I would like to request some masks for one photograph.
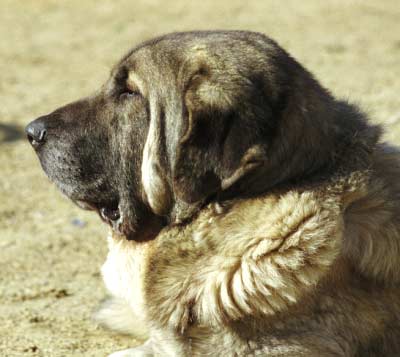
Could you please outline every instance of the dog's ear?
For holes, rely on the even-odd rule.
[[[192,63],[191,74],[184,85],[182,114],[176,122],[177,127],[180,134],[176,142],[172,163],[172,185],[176,201],[180,200],[189,205],[196,205],[212,195],[232,188],[251,172],[264,163],[265,159],[267,137],[272,134],[271,109],[264,97],[262,83],[254,79],[244,77],[231,66],[220,68],[209,58],[199,55]]]
[[[143,156],[142,173],[143,184],[148,201],[155,213],[162,214],[171,214],[174,220],[179,220],[191,215],[192,211],[212,195],[231,188],[249,173],[262,164],[265,159],[265,144],[272,131],[269,127],[271,114],[271,109],[264,97],[264,90],[261,80],[244,76],[231,64],[208,56],[206,52],[199,50],[184,64],[177,75],[176,87],[164,92],[167,98],[162,102],[150,99],[150,125]]]

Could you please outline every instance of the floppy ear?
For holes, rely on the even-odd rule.
[[[145,198],[155,214],[162,215],[168,215],[172,202],[172,194],[170,188],[170,183],[168,179],[168,171],[165,169],[167,165],[166,161],[165,146],[163,139],[165,135],[164,111],[160,106],[157,99],[154,97],[150,101],[150,124],[146,140],[143,151],[143,155],[141,169],[141,177]]]
[[[175,221],[180,221],[189,217],[211,196],[232,188],[265,161],[265,144],[272,132],[270,125],[271,110],[266,102],[262,80],[253,80],[243,76],[231,65],[214,60],[200,50],[182,66],[177,78],[168,80],[164,79],[164,83],[177,83],[175,88],[171,87],[163,91],[162,97],[158,94],[150,98],[150,126],[143,154],[142,169],[142,182],[148,203],[156,214],[167,214]]]
[[[181,200],[189,205],[201,202],[212,195],[231,188],[247,175],[265,162],[265,146],[268,135],[266,128],[270,113],[270,109],[262,97],[262,88],[258,88],[252,81],[224,68],[224,71],[219,71],[211,65],[200,62],[196,70],[185,86],[182,115],[180,119],[181,133],[175,148],[175,160],[172,160],[172,169],[173,189],[176,201]]]

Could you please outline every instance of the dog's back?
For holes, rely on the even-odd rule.
[[[345,213],[346,232],[345,236],[344,253],[353,263],[355,268],[365,276],[385,285],[397,284],[400,280],[400,157],[400,151],[394,147],[386,145],[382,145],[377,147],[373,156],[372,175],[365,195],[350,205]]]

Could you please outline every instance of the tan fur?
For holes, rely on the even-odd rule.
[[[134,246],[128,245],[122,240],[116,240],[110,235],[108,239],[109,252],[106,261],[102,267],[102,271],[103,279],[107,289],[113,296],[117,297],[117,302],[113,302],[101,308],[95,317],[99,322],[105,325],[112,321],[112,328],[120,332],[127,332],[133,334],[140,339],[146,339],[148,336],[145,312],[143,308],[144,303],[143,288],[144,277],[143,262],[147,260],[148,252],[147,246],[138,244]],[[132,315],[125,315],[124,319],[120,318],[122,308],[125,314],[127,305]],[[122,320],[126,320],[134,322],[127,326]]]
[[[128,303],[138,318],[130,323],[146,330],[149,337],[144,345],[114,354],[122,356],[400,356],[400,181],[400,152],[379,142],[380,129],[367,123],[365,116],[348,103],[337,101],[304,70],[273,43],[251,33],[238,34],[236,40],[227,46],[228,34],[221,34],[204,42],[204,35],[193,34],[193,45],[181,47],[170,62],[165,61],[170,45],[152,51],[162,54],[162,76],[171,86],[158,102],[150,97],[150,126],[143,158],[142,177],[145,194],[155,212],[172,211],[171,221],[195,217],[187,223],[165,227],[153,241],[135,243],[115,234],[110,239],[110,255],[102,271],[113,296]],[[228,112],[230,108],[247,124],[239,129],[231,128],[227,137],[223,137],[225,159],[232,162],[224,168],[219,142],[201,141],[204,137],[211,138],[213,131],[196,133],[196,125],[211,125],[214,131],[219,130],[215,113]],[[279,118],[270,141],[264,142],[252,136],[260,130],[251,126],[269,115],[267,101],[271,101]],[[216,192],[216,198],[200,210],[203,199]],[[108,312],[103,317],[109,326],[114,326],[112,313]],[[184,58],[176,72],[170,66],[180,56]],[[166,139],[166,154],[162,155],[162,138]],[[261,89],[263,95],[259,98],[253,88]],[[227,189],[232,194],[220,200]],[[246,104],[238,110],[237,103]]]
[[[97,315],[101,322],[119,331],[132,333],[139,339],[147,340],[142,346],[113,354],[121,356],[400,356],[400,182],[400,155],[397,150],[379,142],[381,129],[370,124],[358,107],[336,99],[314,79],[310,73],[272,40],[261,34],[238,31],[209,31],[168,34],[137,46],[117,64],[105,86],[94,96],[69,104],[29,124],[26,130],[47,174],[68,197],[86,207],[97,211],[114,231],[109,240],[110,251],[102,272],[107,287],[115,300],[103,307]]]
[[[400,351],[400,301],[398,249],[400,245],[396,198],[400,191],[400,186],[394,178],[400,174],[400,155],[378,145],[370,157],[370,169],[357,171],[330,179],[325,184],[279,191],[258,198],[229,202],[223,208],[212,204],[205,208],[191,224],[165,229],[156,240],[145,244],[124,241],[114,236],[117,245],[127,250],[121,255],[135,254],[144,270],[135,286],[144,292],[143,306],[136,308],[145,312],[151,336],[146,348],[151,345],[153,355],[222,356],[394,356]],[[137,276],[137,270],[121,267],[120,273],[132,277]],[[138,348],[127,351],[127,356],[141,355]],[[111,269],[102,269],[106,279]]]
[[[361,199],[353,203],[347,211],[346,220],[345,252],[363,274],[385,284],[397,284],[400,280],[400,207],[399,203],[400,195],[400,153],[398,149],[385,145],[380,145],[374,153],[373,168],[373,173],[367,194]]]

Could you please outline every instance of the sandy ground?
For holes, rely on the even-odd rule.
[[[91,321],[91,313],[106,295],[98,272],[106,254],[106,229],[95,215],[81,211],[60,195],[44,176],[33,152],[24,138],[22,129],[30,120],[67,102],[89,93],[105,80],[111,65],[135,43],[159,34],[178,30],[199,29],[249,29],[264,32],[275,38],[337,95],[357,102],[370,114],[373,121],[385,124],[388,138],[394,142],[400,142],[400,19],[400,4],[398,0],[354,1],[337,0],[323,1],[275,1],[203,0],[198,2],[149,0],[145,1],[98,1],[0,0],[0,356],[106,356],[109,352],[135,345],[135,341],[127,337],[119,337],[103,330]]]

